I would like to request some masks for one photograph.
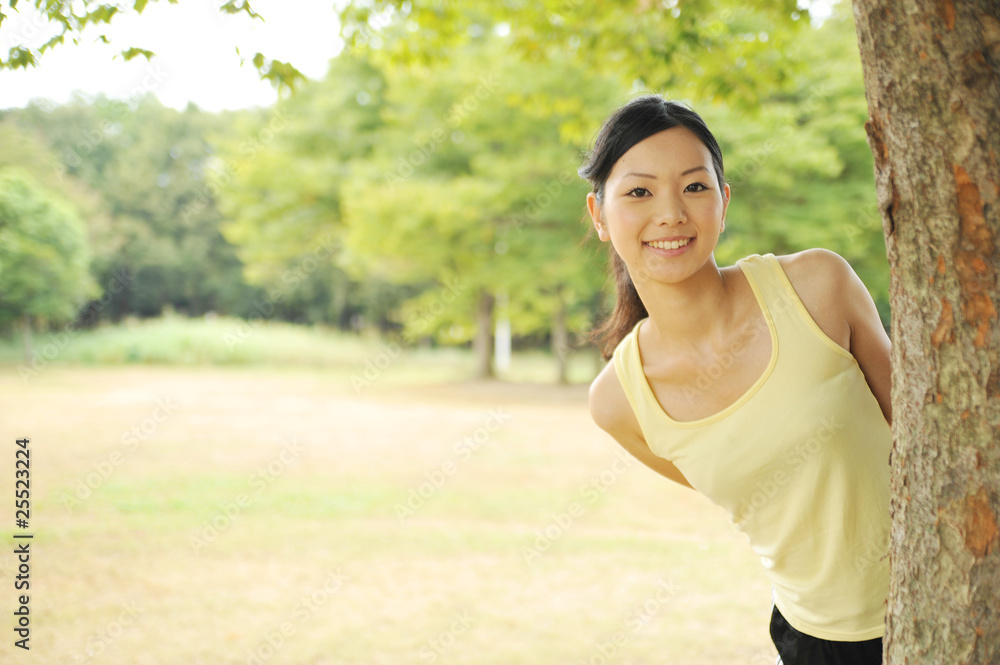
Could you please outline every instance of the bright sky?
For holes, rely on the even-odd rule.
[[[125,15],[116,17],[110,25],[90,26],[77,45],[68,42],[43,55],[38,66],[25,70],[0,70],[0,108],[21,107],[33,98],[46,98],[61,103],[67,101],[74,90],[126,99],[147,90],[167,105],[182,110],[190,100],[207,111],[271,105],[278,97],[270,83],[261,80],[250,60],[258,50],[271,58],[290,62],[311,79],[323,77],[329,61],[341,48],[333,0],[254,0],[251,7],[265,18],[263,22],[240,15],[222,15],[218,9],[219,2],[185,1],[175,5],[151,2],[141,16]],[[40,46],[54,32],[28,2],[20,2],[17,11],[10,12],[0,28],[0,53],[16,45]],[[149,49],[158,55],[150,61],[140,56],[127,63],[114,55],[131,46]],[[110,46],[95,41],[101,33],[108,35]],[[246,62],[241,68],[236,46]]]
[[[190,101],[208,111],[271,105],[278,96],[270,84],[261,80],[250,61],[257,50],[269,57],[292,63],[309,78],[323,78],[329,61],[341,48],[333,0],[254,0],[252,6],[265,20],[252,20],[244,14],[224,15],[218,11],[219,1],[185,0],[176,5],[151,1],[141,16],[119,15],[108,25],[89,27],[77,44],[66,43],[43,55],[39,66],[26,70],[0,70],[0,108],[23,107],[33,98],[46,98],[63,104],[75,89],[91,94],[102,92],[112,98],[127,99],[147,91],[154,93],[163,104],[182,110]],[[0,29],[0,53],[16,45],[40,46],[54,31],[28,1],[19,3],[18,11],[11,11]],[[149,61],[139,57],[125,63],[117,53],[132,46],[153,50],[158,56]],[[810,4],[816,20],[826,17],[834,0],[800,0],[800,4]],[[96,41],[102,32],[110,38],[110,46]],[[241,66],[236,46],[247,62]]]

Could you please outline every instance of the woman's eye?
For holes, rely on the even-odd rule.
[[[628,196],[637,197],[643,197],[648,195],[651,193],[646,188],[636,187],[627,193]]]
[[[704,191],[709,188],[701,182],[696,182],[691,184],[686,187],[685,191],[698,192]]]

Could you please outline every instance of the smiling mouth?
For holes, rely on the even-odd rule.
[[[669,241],[660,241],[644,242],[643,244],[659,249],[678,249],[687,245],[694,239],[692,238],[685,238],[685,239]]]

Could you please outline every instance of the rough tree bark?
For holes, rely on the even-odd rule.
[[[853,0],[870,117],[866,127],[874,156],[877,191],[891,270],[893,404],[891,586],[886,618],[885,662],[894,665],[1000,664],[1000,552],[997,521],[1000,514],[1000,333],[997,329],[1000,219],[1000,10],[996,0]]]

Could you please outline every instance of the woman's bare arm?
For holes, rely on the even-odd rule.
[[[592,383],[589,394],[590,411],[595,423],[613,437],[623,448],[648,467],[669,479],[682,485],[693,489],[691,485],[673,463],[654,454],[650,449],[642,434],[641,429],[622,387],[613,362],[607,365]]]
[[[792,285],[810,314],[825,334],[855,357],[870,389],[881,409],[887,422],[891,423],[892,414],[890,362],[891,342],[883,327],[873,300],[867,289],[847,261],[835,253],[821,249],[813,249],[778,258]]]

